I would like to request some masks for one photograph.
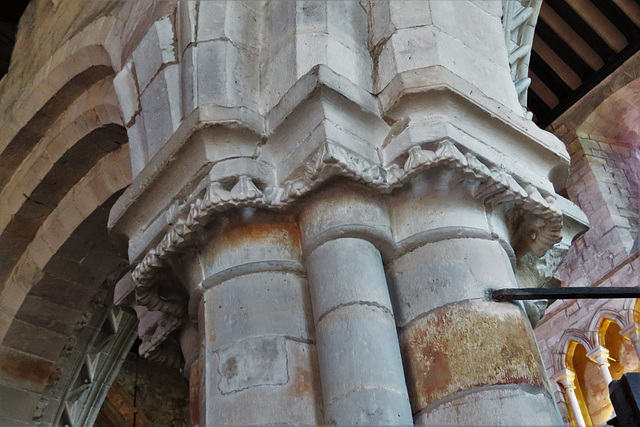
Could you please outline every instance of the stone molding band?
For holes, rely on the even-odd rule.
[[[410,179],[426,171],[439,167],[445,167],[457,172],[462,181],[467,180],[474,184],[469,187],[472,196],[491,206],[506,204],[510,207],[522,209],[529,218],[526,222],[528,229],[522,234],[530,250],[539,256],[556,243],[561,241],[562,213],[553,195],[544,197],[534,185],[519,184],[514,177],[501,170],[487,166],[471,153],[463,154],[450,140],[441,140],[433,151],[415,145],[406,152],[406,160],[402,166],[396,163],[386,167],[379,166],[332,142],[325,142],[305,164],[305,175],[297,180],[285,182],[282,186],[265,187],[262,191],[249,176],[239,176],[233,187],[219,182],[209,183],[202,195],[192,197],[193,202],[188,204],[186,217],[179,218],[154,249],[150,250],[132,272],[137,302],[152,310],[164,312],[176,318],[183,317],[187,305],[175,299],[162,297],[158,293],[158,284],[169,259],[195,243],[198,234],[212,219],[217,214],[235,208],[248,207],[283,210],[330,178],[339,176],[354,180],[385,194],[408,183]]]

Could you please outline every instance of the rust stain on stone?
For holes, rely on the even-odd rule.
[[[470,388],[489,385],[527,383],[546,388],[545,373],[533,335],[523,316],[516,307],[492,302],[458,303],[436,311],[410,325],[401,338],[402,353],[407,373],[408,385],[414,411],[419,411],[433,401]]]
[[[300,247],[300,233],[298,225],[294,222],[289,220],[281,220],[283,221],[263,222],[258,221],[252,222],[235,224],[231,227],[225,230],[223,234],[223,241],[225,246],[243,246],[247,244],[254,244],[261,241],[272,244],[279,245]]]
[[[12,352],[2,354],[0,358],[0,376],[22,383],[24,388],[29,388],[27,384],[31,384],[36,387],[30,387],[34,390],[41,390],[44,384],[53,384],[60,378],[61,372],[57,367],[55,363],[44,359],[38,359]]]
[[[313,375],[310,369],[302,365],[297,365],[294,370],[293,374],[293,378],[291,379],[289,387],[287,389],[287,394],[293,396],[299,396],[309,394],[313,392]]]

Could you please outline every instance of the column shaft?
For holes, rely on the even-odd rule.
[[[415,423],[426,425],[450,424],[463,425],[497,424],[530,425],[533,419],[540,425],[561,423],[550,392],[548,382],[532,329],[522,308],[516,304],[487,301],[488,289],[517,286],[504,240],[500,242],[498,232],[505,229],[498,212],[486,212],[483,203],[470,197],[463,185],[452,186],[457,182],[444,172],[416,182],[413,188],[396,193],[392,220],[395,235],[405,237],[397,244],[403,251],[389,266],[388,271],[406,376]]]
[[[412,423],[411,410],[408,400],[394,320],[381,258],[377,249],[369,241],[352,238],[342,238],[327,242],[315,249],[307,258],[307,262],[316,327],[318,351],[325,409],[325,420],[328,424],[349,425],[404,425]]]
[[[575,392],[575,387],[565,387],[564,390],[570,405],[577,427],[585,427],[586,425],[582,415],[580,407]]]
[[[607,385],[613,380],[610,373],[609,368],[610,365],[608,361],[609,352],[606,348],[599,346],[587,353],[587,357],[592,361],[597,364],[605,381]]]
[[[191,295],[199,304],[192,303],[192,308],[197,308],[200,339],[202,348],[198,365],[200,374],[200,391],[191,395],[199,399],[200,425],[310,425],[322,423],[322,408],[311,305],[307,281],[300,260],[300,242],[298,224],[288,217],[249,211],[223,222],[220,232],[201,245],[198,256],[186,269],[193,283],[197,283]],[[195,279],[204,276],[204,280]]]
[[[566,369],[553,377],[554,380],[561,385],[563,389],[577,427],[586,427],[586,424],[582,415],[579,403],[575,391],[575,386],[574,382],[575,378],[575,373],[570,370]]]

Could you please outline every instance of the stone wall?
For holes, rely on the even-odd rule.
[[[640,64],[640,57],[638,53],[556,121],[552,126],[567,144],[571,157],[571,168],[567,185],[567,195],[581,207],[589,219],[590,229],[576,240],[558,271],[563,286],[637,286],[640,282],[640,263],[638,249],[638,193],[640,141],[638,137],[638,112],[634,100],[637,95],[638,80],[633,77]],[[614,380],[625,372],[636,371],[640,368],[637,331],[638,321],[636,300],[567,300],[554,302],[536,329],[536,334],[549,376],[559,380],[556,392],[556,398],[564,412],[566,422],[582,417],[586,423],[600,424],[610,419],[612,409],[607,390],[607,371]],[[566,389],[574,386],[580,409],[568,411],[570,396]],[[609,354],[610,359],[598,362],[596,354]]]

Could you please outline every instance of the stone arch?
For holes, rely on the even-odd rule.
[[[575,393],[580,407],[580,411],[587,425],[593,424],[591,418],[588,402],[589,392],[587,385],[587,378],[592,373],[587,371],[588,368],[593,368],[592,364],[586,355],[590,349],[585,346],[583,342],[568,340],[564,358],[567,368],[575,373],[575,378],[574,383],[575,387]]]
[[[126,133],[121,125],[118,105],[106,103],[93,106],[84,111],[68,126],[60,131],[52,143],[42,145],[41,150],[36,150],[28,157],[27,162],[35,166],[21,168],[21,172],[28,175],[28,179],[17,180],[19,188],[0,197],[7,209],[4,218],[0,218],[1,239],[12,242],[12,245],[7,245],[0,248],[0,256],[5,260],[0,271],[0,283],[4,282],[21,255],[51,211],[52,212],[68,190],[84,176],[96,162],[126,142]]]
[[[561,349],[563,350],[556,354],[555,365],[554,372],[559,372],[570,367],[567,364],[567,356],[572,349],[572,343],[578,343],[584,346],[587,351],[590,351],[593,347],[593,343],[583,331],[576,329],[569,329],[564,332],[559,341],[557,348]]]
[[[0,295],[0,314],[12,316],[16,314],[25,297],[31,289],[32,284],[40,279],[47,264],[64,243],[68,237],[85,219],[114,194],[130,184],[131,176],[128,164],[128,147],[124,145],[98,162],[62,199],[57,206],[48,216],[22,255]],[[0,338],[4,337],[8,325],[3,322],[0,326]]]
[[[626,321],[627,325],[635,325],[640,326],[640,299],[626,299],[624,305],[626,316]]]
[[[104,303],[109,288],[127,266],[126,260],[115,250],[108,239],[106,225],[110,207],[131,180],[128,155],[128,146],[124,145],[101,160],[69,191],[48,217],[24,253],[0,296],[0,331],[2,359],[9,362],[0,365],[0,386],[2,392],[20,399],[21,412],[13,415],[12,420],[30,421],[43,392],[71,373],[59,369],[64,358],[73,356],[75,337],[87,321],[87,311],[93,302]]]
[[[592,341],[597,345],[603,345],[602,337],[603,329],[606,325],[605,324],[611,322],[616,323],[622,330],[627,325],[625,317],[622,311],[606,308],[608,309],[601,309],[596,316],[594,316],[589,326],[589,334]]]
[[[9,125],[0,132],[0,188],[4,188],[13,174],[33,148],[39,143],[45,132],[65,110],[67,106],[81,95],[93,84],[115,73],[120,66],[119,51],[114,43],[119,29],[119,21],[113,17],[103,17],[90,24],[79,33],[65,42],[49,59],[34,76],[32,85],[24,90],[25,94],[15,104],[7,105],[2,114]]]

